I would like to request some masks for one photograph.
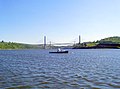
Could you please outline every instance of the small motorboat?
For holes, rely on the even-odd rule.
[[[59,49],[58,50],[53,52],[48,52],[51,53],[68,53],[68,51]]]
[[[59,52],[48,52],[51,53],[68,53],[68,51],[61,51]]]

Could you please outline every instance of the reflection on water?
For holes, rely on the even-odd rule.
[[[70,49],[68,54],[49,54],[49,50],[1,50],[0,53],[0,88],[3,89],[54,89],[120,89],[120,50],[116,50],[104,49],[105,50],[99,49],[91,49],[87,50],[83,49],[78,50],[74,50]]]

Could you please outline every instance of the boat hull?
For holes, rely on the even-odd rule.
[[[51,53],[68,53],[68,51],[61,51],[59,52],[48,52]]]

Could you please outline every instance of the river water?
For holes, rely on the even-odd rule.
[[[53,50],[0,50],[0,89],[120,89],[120,50],[118,49],[69,49],[69,53],[67,54],[49,54],[49,51],[55,51]]]

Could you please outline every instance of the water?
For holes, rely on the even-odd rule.
[[[1,50],[0,53],[0,89],[120,89],[120,50],[116,49],[79,49],[75,50],[70,49],[68,54],[49,54],[49,50]]]

